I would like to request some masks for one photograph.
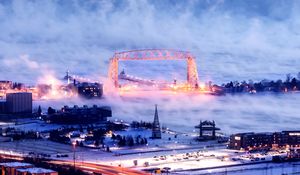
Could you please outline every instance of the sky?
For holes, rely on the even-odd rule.
[[[131,0],[125,1],[112,1],[76,0],[66,1],[52,0],[45,2],[35,0],[25,1],[14,1],[2,0],[0,4],[0,52],[1,72],[8,72],[3,78],[32,83],[47,71],[60,78],[67,69],[77,74],[98,77],[107,75],[108,60],[116,52],[126,50],[154,48],[168,48],[191,51],[197,59],[200,78],[217,82],[225,82],[232,79],[242,80],[243,79],[282,78],[288,73],[297,74],[300,63],[299,55],[300,45],[299,25],[300,1],[268,0],[264,1],[256,0],[238,0],[234,1],[226,0],[177,1],[173,0],[161,1],[157,0],[151,1],[135,1]]]
[[[101,81],[105,81],[108,69],[108,62],[115,52],[137,49],[166,48],[190,51],[196,57],[200,81],[204,82],[210,80],[219,84],[233,80],[240,80],[284,79],[287,73],[295,75],[299,72],[300,62],[300,2],[296,0],[287,1],[283,0],[198,0],[184,1],[168,0],[164,1],[156,0],[129,0],[125,1],[77,0],[64,1],[56,0],[43,1],[33,0],[1,0],[0,5],[0,79],[9,79],[30,84],[49,81],[49,77],[62,78],[67,70],[75,74]],[[184,125],[190,127],[196,120],[196,114],[200,118],[218,119],[225,129],[230,130],[229,124],[237,120],[245,124],[245,117],[258,117],[263,112],[269,115],[278,115],[281,121],[286,114],[288,119],[296,118],[299,111],[289,106],[276,111],[269,106],[271,101],[280,106],[286,102],[293,104],[299,104],[299,98],[296,94],[280,98],[272,96],[262,97],[243,97],[209,98],[208,102],[186,96],[181,100],[167,96],[167,102],[163,101],[166,97],[159,95],[159,99],[152,99],[144,101],[142,106],[134,100],[115,99],[109,96],[109,102],[123,110],[116,111],[121,118],[129,105],[131,110],[127,117],[138,113],[139,119],[143,119],[143,109],[146,105],[149,110],[156,103],[161,103],[164,111],[167,106],[178,110],[174,116],[185,115],[185,111],[196,108],[200,110],[188,115]],[[144,66],[140,64],[133,64],[137,67],[130,71],[139,73],[144,77],[158,77],[161,73],[160,68],[170,70],[174,69],[172,76],[181,76],[186,73],[181,66],[168,64],[164,66],[154,62],[151,66]],[[218,116],[229,115],[230,111],[235,114],[234,119],[227,121]],[[228,106],[227,100],[234,101],[233,107],[238,104],[238,109]],[[262,122],[254,120],[250,128]],[[226,111],[217,115],[213,110],[220,110]],[[191,100],[191,104],[184,107],[183,103]],[[208,103],[211,107],[205,109],[203,103]],[[174,125],[183,122],[174,120]],[[245,109],[255,112],[244,113]],[[168,117],[163,117],[163,121],[167,121]]]

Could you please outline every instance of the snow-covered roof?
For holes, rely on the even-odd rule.
[[[55,172],[55,171],[48,169],[34,167],[34,168],[19,169],[17,171],[21,172],[36,173],[51,173]]]
[[[9,162],[5,163],[0,163],[0,166],[11,167],[23,167],[34,166],[32,164],[19,162]]]

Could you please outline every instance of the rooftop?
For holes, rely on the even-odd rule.
[[[36,173],[52,173],[56,171],[54,171],[49,169],[39,168],[34,167],[34,168],[19,169],[17,171],[21,172]]]
[[[0,166],[11,167],[20,167],[33,166],[32,164],[19,162],[9,162],[5,163],[0,163]]]

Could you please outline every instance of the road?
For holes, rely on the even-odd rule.
[[[104,175],[149,175],[145,172],[144,172],[127,168],[123,167],[118,167],[106,165],[97,164],[93,163],[83,162],[76,162],[75,165],[78,169],[92,172],[96,173],[100,173]],[[60,165],[66,165],[73,166],[74,164],[74,162],[73,161],[63,160],[49,160],[48,163]],[[15,155],[0,154],[1,157],[4,158],[11,159],[19,161],[23,161],[24,157]]]
[[[98,164],[92,163],[82,162],[78,163],[78,161],[75,165],[78,169],[87,171],[91,171],[96,173],[100,173],[104,175],[143,175],[147,175],[147,173],[141,171],[133,170],[128,168],[111,166]],[[54,164],[62,165],[62,164],[74,166],[74,162],[70,161],[65,161],[55,160],[48,162]]]

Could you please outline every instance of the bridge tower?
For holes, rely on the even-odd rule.
[[[109,71],[108,76],[111,81],[112,84],[113,82],[114,87],[118,87],[119,86],[118,81],[118,65],[119,59],[115,58],[111,58],[110,61]]]

